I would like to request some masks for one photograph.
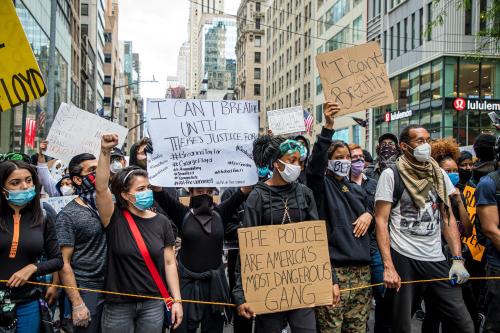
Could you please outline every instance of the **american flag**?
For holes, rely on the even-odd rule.
[[[309,112],[304,110],[304,120],[306,131],[307,133],[311,134],[313,125],[313,120],[314,122],[313,116]]]
[[[39,127],[43,127],[45,123],[46,119],[46,112],[42,110],[42,109],[38,103],[36,106],[37,117],[37,121],[39,125]]]

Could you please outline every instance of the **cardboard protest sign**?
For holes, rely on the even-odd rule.
[[[53,197],[45,198],[41,199],[41,202],[47,202],[58,214],[66,205],[77,197],[78,196],[74,195],[72,196],[67,196]]]
[[[473,226],[472,235],[466,238],[464,237],[462,241],[466,244],[470,251],[474,260],[478,261],[482,261],[483,256],[485,248],[484,246],[478,243],[476,225],[477,220],[476,217],[476,207],[475,188],[470,186],[465,186],[463,193],[464,197],[466,201],[466,206],[469,216],[470,221]]]
[[[279,312],[293,309],[313,307],[332,304],[332,273],[329,256],[325,221],[310,221],[278,225],[272,225],[238,229],[242,282],[246,301],[257,314]]]
[[[335,102],[339,104],[341,110],[337,115],[347,114],[366,109],[393,103],[394,99],[380,47],[376,41],[331,52],[318,54],[316,57],[316,62],[323,88],[325,100]]]
[[[305,131],[304,112],[302,107],[297,106],[284,109],[273,110],[267,111],[268,125],[269,129],[272,130],[273,135],[279,135],[286,134],[303,132]]]
[[[39,98],[47,93],[47,89],[41,74],[39,67],[17,14],[12,0],[0,0],[0,111],[5,111],[22,104]]]
[[[258,137],[258,101],[215,101],[203,100],[147,99],[148,132],[153,142],[154,153],[148,156],[148,172],[151,183],[158,186],[171,187],[226,187],[252,185],[257,182],[257,171],[252,157],[253,141]]]
[[[66,103],[62,103],[57,113],[47,138],[48,144],[46,155],[56,158],[68,163],[73,156],[83,153],[90,153],[94,155],[98,158],[100,153],[101,138],[103,134],[114,133],[118,134],[119,140],[118,147],[122,146],[128,133],[128,129],[115,123]]]

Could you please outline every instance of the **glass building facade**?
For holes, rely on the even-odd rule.
[[[39,65],[42,74],[47,85],[48,72],[49,38],[49,30],[43,28],[35,18],[33,14],[37,13],[40,18],[45,21],[44,25],[50,24],[50,15],[48,18],[43,16],[46,11],[50,9],[50,2],[46,2],[48,7],[44,6],[40,3],[35,1],[27,1],[29,6],[22,1],[18,0],[15,3],[16,10],[31,47]],[[26,112],[26,118],[36,120],[39,113],[46,110],[46,95],[39,99],[28,103],[24,106],[20,106],[8,111],[0,113],[0,152],[17,151],[22,151],[21,143],[23,116],[23,108]],[[69,63],[62,54],[61,51],[65,54],[71,55],[71,42],[69,28],[69,22],[66,22],[64,12],[58,11],[58,25],[57,38],[59,38],[56,49],[55,70],[56,74],[55,97],[54,103],[56,111],[62,102],[67,102],[68,97],[69,77]],[[35,152],[35,148],[25,148],[25,152],[30,154]],[[46,134],[37,129],[37,137],[40,138]],[[59,22],[64,22],[68,23],[67,25]],[[66,38],[62,38],[63,34]]]
[[[214,18],[212,22],[205,24],[203,38],[203,64],[204,78],[208,84],[208,89],[223,90],[234,89],[236,78],[236,56],[235,51],[237,36],[236,21],[224,18]]]
[[[478,134],[485,130],[493,130],[488,114],[500,104],[500,59],[483,59],[477,61],[460,57],[450,57],[446,56],[434,60],[395,76],[390,79],[395,103],[382,107],[374,108],[374,120],[373,141],[375,146],[379,136],[384,133],[389,132],[399,135],[400,131],[409,124],[419,124],[429,130],[432,138],[453,137],[463,146],[471,145]],[[465,108],[461,110],[456,110],[453,105],[456,98],[462,98],[466,101],[488,102],[490,109]]]

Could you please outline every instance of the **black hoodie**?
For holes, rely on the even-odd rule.
[[[347,178],[339,182],[329,171],[325,173],[328,163],[328,150],[331,144],[334,130],[323,129],[314,146],[308,165],[307,172],[308,186],[312,189],[318,206],[319,218],[327,220],[327,229],[329,244],[329,250],[332,267],[340,267],[352,265],[366,265],[370,263],[370,237],[368,232],[361,238],[356,238],[353,233],[354,226],[352,224],[359,216],[366,212],[371,212],[366,195],[361,186],[349,182]]]
[[[259,182],[247,198],[243,219],[243,227],[249,227],[267,225],[282,224],[283,220],[283,214],[285,209],[284,200],[287,200],[291,221],[285,221],[285,223],[318,220],[318,216],[315,201],[312,191],[304,185],[298,182],[281,186],[270,186],[263,182]],[[240,264],[238,260],[235,274],[236,276],[236,284],[233,290],[233,297],[235,302],[239,305],[245,303],[240,271]]]

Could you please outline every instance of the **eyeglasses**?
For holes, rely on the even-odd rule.
[[[421,144],[429,143],[429,145],[432,141],[432,139],[430,138],[426,139],[422,139],[412,140],[409,142],[414,142],[418,144],[419,145],[423,145]]]
[[[307,154],[306,153],[304,146],[299,142],[295,140],[286,140],[280,144],[279,148],[281,156],[295,153],[296,152],[300,152],[298,153],[302,156]]]
[[[395,142],[391,141],[389,142],[383,142],[381,143],[381,147],[394,147],[396,146]]]

